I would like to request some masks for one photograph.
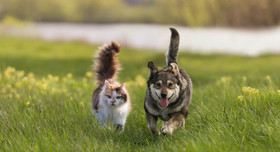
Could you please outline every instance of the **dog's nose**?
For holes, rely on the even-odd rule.
[[[161,97],[164,98],[168,97],[167,96],[167,93],[161,93]]]

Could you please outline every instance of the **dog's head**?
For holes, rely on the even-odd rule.
[[[171,103],[175,102],[178,99],[180,91],[183,85],[183,84],[180,72],[178,67],[176,63],[172,63],[168,66],[166,68],[159,70],[153,62],[148,62],[148,66],[150,70],[150,76],[148,82],[148,84],[149,90],[153,99],[158,102],[161,107],[166,107]]]

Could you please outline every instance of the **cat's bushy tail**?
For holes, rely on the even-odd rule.
[[[117,55],[120,51],[120,46],[117,42],[113,41],[112,40],[111,44],[105,44],[99,48],[99,49],[96,54],[94,64],[94,71],[96,75],[96,79],[98,84],[104,84],[105,80],[111,81],[115,81],[116,78],[119,70],[121,69],[121,66],[117,57]]]

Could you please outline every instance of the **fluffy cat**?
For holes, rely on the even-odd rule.
[[[111,44],[106,44],[99,48],[96,54],[96,59],[94,63],[94,70],[96,74],[96,79],[98,84],[98,88],[93,92],[92,97],[92,105],[93,113],[97,118],[99,123],[104,126],[109,123],[115,125],[118,131],[123,131],[125,125],[126,119],[131,109],[130,97],[125,84],[121,84],[116,81],[117,76],[118,72],[121,68],[117,55],[120,51],[120,45],[116,42],[112,41]]]

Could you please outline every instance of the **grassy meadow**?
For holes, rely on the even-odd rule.
[[[92,115],[91,106],[91,95],[96,86],[91,69],[93,56],[98,47],[79,42],[46,42],[34,39],[25,39],[0,36],[0,151],[255,151],[280,151],[280,55],[262,55],[258,57],[250,57],[214,54],[208,55],[180,52],[179,57],[179,66],[187,71],[192,79],[194,88],[192,103],[185,127],[175,131],[172,136],[153,136],[148,132],[143,106],[148,75],[147,61],[152,61],[160,67],[165,67],[165,60],[164,53],[150,50],[137,50],[129,48],[123,48],[119,56],[123,69],[119,76],[119,82],[126,82],[131,96],[133,109],[127,120],[125,131],[121,134],[115,133],[113,128],[104,129],[96,124],[98,120]],[[157,124],[161,127],[161,121]]]

